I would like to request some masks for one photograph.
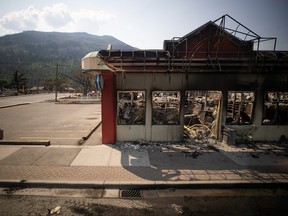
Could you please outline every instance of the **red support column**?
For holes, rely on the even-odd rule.
[[[114,80],[114,74],[111,72],[103,72],[102,74],[103,76],[104,86],[101,93],[101,101],[102,123],[102,143],[105,144],[114,144],[116,141],[116,90]]]

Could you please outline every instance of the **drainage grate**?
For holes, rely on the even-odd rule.
[[[142,196],[142,194],[140,190],[120,190],[120,197],[123,198],[141,198]]]

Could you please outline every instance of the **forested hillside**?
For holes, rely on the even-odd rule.
[[[59,72],[71,77],[76,71],[80,71],[81,63],[81,58],[86,54],[92,51],[106,49],[109,44],[112,44],[112,49],[121,49],[130,50],[134,48],[111,36],[101,36],[91,35],[87,33],[70,33],[48,32],[26,31],[21,33],[0,37],[0,81],[4,82],[5,80],[9,83],[16,71],[24,75],[26,79],[26,87],[31,87],[42,82],[53,79],[55,77],[56,65],[60,65]]]

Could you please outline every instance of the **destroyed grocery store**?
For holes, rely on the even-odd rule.
[[[194,138],[206,136],[211,136],[218,140],[232,143],[249,140],[258,141],[276,141],[284,137],[288,137],[288,51],[276,51],[276,38],[262,37],[228,15],[224,15],[217,20],[208,22],[183,37],[177,37],[164,41],[163,50],[102,50],[87,54],[82,60],[82,66],[83,72],[95,76],[96,86],[102,90],[102,143],[114,143],[118,141],[134,141],[138,140],[155,141],[182,141],[186,137]]]

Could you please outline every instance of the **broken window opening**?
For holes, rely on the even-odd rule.
[[[267,125],[288,125],[288,92],[265,92],[264,95],[264,102],[263,111],[262,124]]]
[[[192,139],[205,140],[208,138],[213,138],[217,137],[217,131],[219,128],[218,122],[220,113],[221,91],[186,91],[185,93],[184,126],[184,131],[188,138]]]
[[[180,91],[153,91],[152,94],[152,124],[155,125],[176,125],[180,124]]]
[[[117,111],[118,125],[144,125],[145,123],[146,103],[145,91],[118,91],[117,94]]]
[[[252,122],[253,112],[255,97],[255,93],[250,91],[251,92],[233,91],[229,91],[228,94],[228,100],[226,116],[226,124],[231,124],[240,125],[251,124]]]

